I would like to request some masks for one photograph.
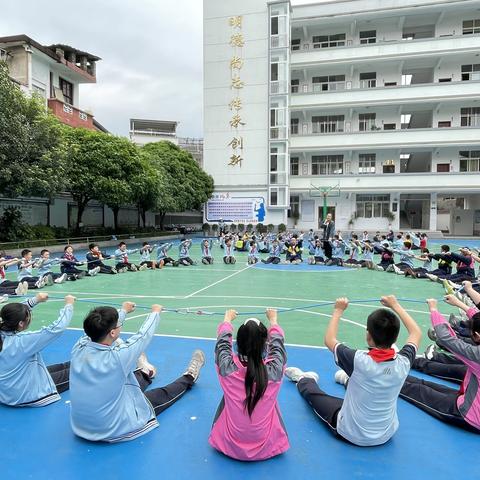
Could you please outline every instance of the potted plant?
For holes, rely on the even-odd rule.
[[[258,223],[255,227],[256,232],[259,234],[263,233],[264,227],[265,226],[261,223]]]
[[[285,224],[282,223],[278,225],[278,232],[281,233],[282,233],[286,232],[287,228]]]
[[[393,212],[389,211],[388,211],[384,213],[384,218],[386,218],[390,223],[394,221],[395,219],[395,214]]]
[[[202,230],[204,234],[204,236],[208,236],[210,231],[210,224],[208,223],[204,223],[202,226]]]
[[[268,223],[267,228],[268,233],[272,233],[273,232],[275,228],[273,224],[269,224]]]
[[[238,233],[242,233],[245,229],[245,225],[241,223],[239,223],[237,227]]]
[[[217,224],[213,224],[211,227],[212,231],[215,237],[216,236],[217,236],[218,231],[219,229],[219,225]]]
[[[248,224],[247,227],[247,232],[252,232],[253,230],[253,224]]]

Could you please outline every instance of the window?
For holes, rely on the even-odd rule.
[[[278,63],[272,63],[271,66],[271,81],[278,81],[279,78],[278,73]]]
[[[312,156],[312,175],[338,175],[343,174],[343,155],[323,155],[319,156]]]
[[[376,72],[368,72],[364,73],[360,73],[360,88],[375,88],[376,86]]]
[[[468,107],[466,108],[461,108],[461,127],[466,126],[470,127],[475,126],[480,126],[480,107]]]
[[[375,120],[376,122],[376,113],[362,113],[364,114],[359,114],[359,130],[362,131],[370,131],[376,129]]]
[[[360,43],[361,44],[376,43],[376,30],[370,30],[368,31],[362,31],[359,33]]]
[[[480,151],[459,151],[460,161],[460,172],[480,172]]]
[[[290,160],[290,175],[294,176],[298,176],[299,174],[299,158],[297,157],[291,157]]]
[[[402,74],[401,79],[401,85],[405,86],[407,85],[411,85],[411,83],[413,76],[412,74]]]
[[[299,218],[300,212],[300,196],[298,195],[292,195],[294,194],[290,195],[290,207],[287,214],[288,218]]]
[[[383,162],[383,173],[386,174],[394,174],[395,172],[395,161],[393,160],[387,160]]]
[[[439,121],[438,124],[438,128],[446,128],[451,127],[451,121]]]
[[[272,172],[276,172],[278,169],[278,148],[274,147],[271,147],[270,162],[270,171]]]
[[[270,205],[275,206],[279,205],[278,204],[278,191],[275,189],[271,189],[270,194]]]
[[[462,75],[461,79],[464,81],[480,80],[480,64],[474,64],[470,65],[462,65],[461,69]]]
[[[312,133],[316,134],[321,133],[325,133],[344,132],[344,115],[332,115],[328,116],[312,116]]]
[[[345,75],[332,75],[328,76],[313,77],[312,80],[313,88],[313,92],[329,91],[344,90],[345,88]]]
[[[359,174],[375,174],[376,170],[376,154],[360,154],[359,157]]]
[[[412,115],[410,114],[402,114],[401,117],[401,129],[406,129],[410,128],[411,121]]]
[[[271,18],[271,35],[278,35],[279,31],[279,20],[278,16],[275,16]]]
[[[448,163],[443,163],[441,164],[437,164],[437,173],[446,173],[450,171],[450,164]]]
[[[299,93],[299,86],[300,82],[299,79],[292,79],[291,82],[291,93]]]
[[[480,19],[475,19],[473,20],[469,20],[463,21],[463,35],[474,34],[480,33]]]
[[[390,87],[397,86],[397,82],[384,82],[384,86],[386,87]]]
[[[314,48],[331,48],[336,47],[345,46],[346,33],[339,33],[341,34],[327,35],[317,36],[313,36],[312,42]]]
[[[385,131],[386,130],[395,130],[396,128],[396,124],[394,123],[387,123],[383,125]]]
[[[65,102],[71,105],[73,105],[73,88],[74,88],[72,83],[67,81],[62,78],[59,78],[59,87],[62,91]]]
[[[299,133],[299,119],[292,118],[291,121],[291,134],[294,135],[298,135]]]
[[[379,218],[386,217],[390,210],[390,195],[372,195],[356,194],[356,213],[358,217],[367,218]]]
[[[299,51],[301,47],[301,39],[292,39],[291,42],[291,50],[294,51]]]

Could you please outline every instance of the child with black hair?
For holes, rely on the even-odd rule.
[[[93,271],[95,269],[98,273],[107,274],[117,274],[117,270],[113,267],[104,264],[103,261],[104,260],[113,258],[111,256],[105,255],[101,252],[97,244],[92,243],[88,245],[89,251],[86,256],[87,263],[87,267],[89,271]]]
[[[327,260],[326,265],[329,266],[343,266],[343,257],[344,257],[347,245],[343,240],[339,234],[335,234],[333,239],[331,242],[331,258]]]
[[[40,407],[58,401],[61,393],[69,389],[69,375],[70,363],[68,362],[47,367],[42,359],[41,351],[60,336],[68,327],[73,315],[73,305],[76,298],[68,294],[65,298],[65,305],[60,311],[59,318],[49,325],[35,331],[27,331],[31,323],[32,315],[31,311],[35,306],[48,300],[48,294],[38,293],[35,298],[30,298],[22,303],[11,303],[4,306],[0,312],[0,403],[8,406],[27,407]]]
[[[142,268],[145,264],[146,268],[154,270],[157,268],[157,262],[151,260],[151,255],[157,246],[157,245],[150,246],[149,242],[143,242],[141,249],[140,247],[140,252],[141,258],[140,265]]]
[[[387,242],[383,244],[383,250],[381,254],[381,259],[380,263],[376,265],[376,270],[383,271],[388,271],[390,268],[394,263],[394,254],[392,250],[391,250],[388,242]]]
[[[405,275],[405,270],[414,268],[414,264],[413,259],[415,256],[411,250],[412,246],[411,242],[405,239],[402,249],[392,249],[393,253],[400,255],[400,262],[396,264],[392,264],[391,266],[387,268],[386,272],[394,272],[399,275]]]
[[[281,261],[281,247],[279,243],[278,239],[274,239],[270,248],[269,255],[266,259],[262,259],[261,262],[265,264],[272,264],[276,265],[280,263]]]
[[[284,344],[284,332],[278,324],[278,316],[275,309],[266,309],[266,315],[270,325],[268,329],[257,318],[249,318],[238,328],[236,342],[238,355],[233,352],[233,322],[238,314],[233,310],[227,310],[222,323],[218,326],[215,353],[215,361],[218,378],[223,392],[223,398],[217,410],[209,440],[210,445],[227,456],[238,460],[249,461],[265,460],[285,452],[289,447],[288,437],[279,410],[277,399],[282,382],[287,356]]]
[[[179,249],[179,258],[177,262],[178,266],[179,265],[187,266],[196,265],[196,262],[190,258],[190,254],[189,251],[192,244],[192,240],[187,239],[180,242]]]
[[[374,249],[369,239],[363,241],[363,254],[362,259],[359,264],[363,268],[367,268],[371,270],[375,269],[375,265],[373,261],[374,251]]]
[[[33,269],[37,267],[38,259],[33,259],[32,251],[28,249],[24,249],[21,253],[21,259],[18,265],[18,269],[17,280],[22,283],[27,282],[29,289],[39,289],[45,287],[48,281],[48,276],[43,277],[35,276],[33,274]]]
[[[172,405],[194,385],[205,362],[205,356],[199,349],[194,352],[185,373],[172,383],[164,387],[145,391],[152,382],[151,376],[137,368],[137,363],[140,356],[150,343],[157,327],[162,309],[161,305],[152,305],[152,310],[138,332],[122,343],[117,342],[127,315],[135,309],[134,302],[125,302],[120,312],[111,307],[98,307],[91,311],[84,320],[85,335],[73,347],[70,373],[71,407],[71,423],[74,433],[80,437],[93,441],[118,442],[132,440],[150,431],[158,426],[156,416]]]
[[[75,280],[83,278],[87,275],[91,276],[95,276],[101,271],[99,266],[88,271],[88,273],[83,270],[76,268],[76,267],[85,265],[85,262],[81,262],[77,259],[73,253],[73,248],[71,245],[67,245],[64,249],[64,253],[62,257],[63,260],[61,264],[61,272],[67,274],[69,280]]]
[[[298,391],[312,407],[317,415],[323,420],[335,435],[357,446],[374,446],[384,444],[395,434],[399,425],[396,408],[398,396],[415,358],[421,338],[421,331],[417,324],[398,302],[394,295],[382,297],[381,304],[389,309],[382,308],[374,311],[368,316],[366,339],[370,351],[353,350],[337,340],[338,327],[340,320],[348,306],[348,299],[340,298],[336,300],[334,311],[325,335],[325,344],[334,354],[335,361],[342,370],[336,371],[335,380],[347,387],[344,399],[331,396],[322,391],[317,384],[318,376],[315,372],[305,372],[295,367],[286,368],[285,375],[297,384]],[[397,353],[393,347],[397,339],[400,328],[400,319],[408,331],[407,344]]]
[[[475,433],[480,433],[480,393],[478,387],[478,380],[480,376],[480,312],[475,308],[470,308],[451,295],[446,295],[445,300],[450,304],[462,308],[467,314],[471,322],[471,339],[473,343],[467,343],[456,335],[445,317],[437,310],[437,299],[428,299],[427,303],[430,310],[431,320],[437,339],[437,343],[450,352],[466,366],[465,370],[459,369],[454,370],[448,365],[441,365],[438,361],[433,364],[427,361],[416,360],[414,367],[423,372],[434,374],[443,378],[448,374],[450,381],[456,372],[456,381],[463,380],[460,390],[410,376],[406,380],[400,394],[402,398],[438,419],[445,422]],[[463,378],[459,377],[464,374]],[[476,299],[480,300],[480,296]]]
[[[321,265],[325,263],[325,255],[324,251],[322,247],[323,242],[317,237],[317,238],[313,244],[310,244],[311,249],[309,253],[310,253],[310,255],[308,259],[308,263],[312,265]]]
[[[296,236],[294,234],[288,243],[286,251],[286,263],[297,264],[302,263],[302,248],[298,245]]]
[[[10,295],[25,295],[28,291],[28,282],[13,281],[7,280],[6,277],[5,271],[9,266],[18,264],[19,260],[18,258],[7,258],[5,252],[1,250],[0,255],[0,303],[7,301]]]
[[[249,248],[247,258],[247,264],[249,265],[253,265],[259,262],[259,255],[258,248],[257,244],[255,240],[251,240],[249,243]]]
[[[42,249],[40,253],[40,257],[37,262],[36,266],[38,270],[38,276],[42,278],[46,277],[48,286],[52,285],[53,283],[60,284],[65,282],[68,277],[66,273],[60,273],[60,274],[52,272],[51,268],[62,263],[62,259],[58,258],[50,258],[50,251],[46,249]]]
[[[227,238],[225,241],[224,249],[224,253],[223,260],[225,264],[235,264],[236,260],[234,254],[234,247],[233,247],[231,238]]]
[[[460,283],[463,281],[468,281],[475,278],[475,272],[474,268],[475,264],[475,257],[476,257],[468,247],[462,247],[459,249],[459,253],[449,251],[441,255],[442,258],[449,258],[452,262],[456,262],[456,274],[440,275],[442,274],[436,275],[432,273],[428,275],[428,278],[433,281],[443,282],[445,279],[455,283]]]
[[[412,268],[407,268],[405,271],[405,277],[411,276],[413,278],[427,278],[427,274],[432,270],[432,259],[429,251],[427,248],[423,248],[420,256],[414,256],[415,259],[423,262],[422,267]]]
[[[211,265],[214,263],[214,259],[212,255],[213,246],[213,242],[212,241],[208,239],[204,239],[201,246],[202,256],[202,263],[206,265]]]
[[[162,269],[165,265],[169,265],[178,266],[178,263],[172,258],[168,256],[168,251],[172,248],[173,244],[174,243],[165,243],[167,244],[162,244],[158,247],[157,254],[157,264],[159,269]]]
[[[350,243],[350,255],[348,259],[344,262],[344,266],[356,268],[361,268],[360,257],[362,255],[363,251],[360,241],[358,239],[358,235],[353,234]]]
[[[129,271],[133,272],[146,270],[149,267],[145,264],[141,265],[137,265],[133,263],[129,262],[128,255],[136,253],[140,250],[138,249],[134,249],[128,250],[125,242],[120,242],[117,249],[115,250],[114,255],[117,261],[116,269],[118,273],[123,273]]]

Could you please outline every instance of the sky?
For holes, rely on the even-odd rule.
[[[25,34],[44,45],[63,43],[103,58],[97,65],[97,84],[80,86],[80,107],[93,112],[97,120],[114,134],[128,136],[129,118],[148,118],[162,120],[174,120],[179,122],[178,135],[188,137],[203,137],[203,64],[202,53],[203,47],[202,0],[83,0],[76,2],[69,0],[23,0],[20,5],[10,0],[0,0],[0,36]],[[314,3],[319,0],[293,0],[292,4]]]

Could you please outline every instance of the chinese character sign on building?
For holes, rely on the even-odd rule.
[[[235,16],[228,19],[229,25],[231,27],[230,34],[230,41],[229,43],[232,48],[232,56],[230,60],[230,76],[231,82],[230,87],[233,97],[228,106],[231,113],[229,124],[233,133],[233,137],[227,145],[229,149],[229,160],[228,165],[233,166],[241,166],[243,159],[244,140],[241,134],[241,130],[246,124],[242,115],[243,105],[241,96],[241,92],[245,85],[242,76],[242,69],[244,65],[243,53],[243,49],[245,42],[242,29],[243,25],[243,16]]]

